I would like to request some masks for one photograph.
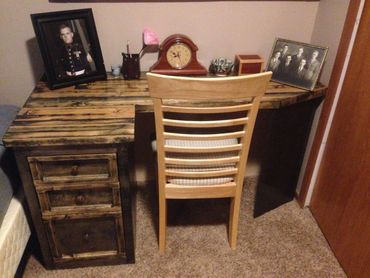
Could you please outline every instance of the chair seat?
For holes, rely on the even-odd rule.
[[[234,145],[238,143],[238,140],[233,138],[234,139],[212,140],[184,140],[166,139],[166,145],[170,146],[183,147],[219,147],[223,146]],[[229,176],[224,177],[206,178],[169,178],[167,182],[174,185],[191,186],[199,186],[216,185],[225,184],[233,181],[233,177]],[[198,167],[182,165],[167,165],[167,169],[171,171],[172,170],[183,172],[210,172],[215,171],[229,170],[235,168],[235,163],[230,163],[226,164],[220,164],[214,165],[210,167]],[[221,158],[225,157],[230,156],[230,152],[226,153],[228,154],[223,153],[215,154],[217,153],[204,154],[206,153],[195,154],[191,154],[186,158],[197,159],[210,159]],[[167,157],[176,158],[184,158],[184,154],[173,153]],[[156,144],[156,140],[152,140],[152,149],[156,152],[157,148]]]

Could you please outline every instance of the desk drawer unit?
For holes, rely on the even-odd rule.
[[[57,268],[74,267],[125,262],[133,262],[133,250],[126,250],[128,246],[132,249],[132,242],[127,243],[126,235],[130,235],[126,229],[125,220],[125,213],[131,212],[122,201],[127,199],[123,192],[122,187],[127,180],[121,181],[118,169],[118,150],[110,148],[106,150],[101,149],[95,154],[94,150],[72,151],[55,151],[51,150],[32,152],[24,157],[29,169],[29,175],[41,215],[40,222],[49,254],[50,263],[46,267]]]

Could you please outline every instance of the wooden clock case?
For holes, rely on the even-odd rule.
[[[197,61],[196,52],[198,48],[193,42],[190,38],[185,35],[181,34],[173,34],[165,39],[161,45],[159,51],[159,58],[157,62],[149,70],[154,73],[172,75],[207,75],[208,70]],[[176,69],[172,67],[167,60],[166,54],[169,48],[173,45],[179,43],[185,44],[190,48],[191,52],[191,59],[187,66],[181,69]]]

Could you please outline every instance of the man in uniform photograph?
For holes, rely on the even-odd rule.
[[[63,43],[62,47],[60,48],[57,63],[57,67],[60,71],[56,74],[58,78],[71,77],[83,75],[89,73],[91,70],[90,64],[93,60],[90,54],[86,52],[82,44],[74,40],[74,33],[70,27],[64,24],[59,26],[59,36]]]

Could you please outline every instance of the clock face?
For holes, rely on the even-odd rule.
[[[188,65],[191,60],[192,56],[191,50],[190,49],[186,44],[182,43],[176,43],[174,44],[168,48],[166,55],[167,60],[171,67],[175,69],[182,69]]]

